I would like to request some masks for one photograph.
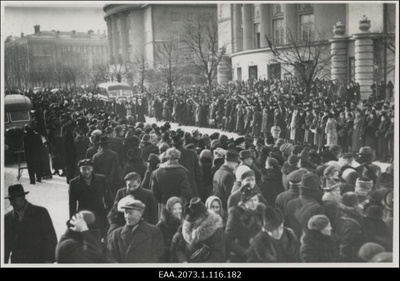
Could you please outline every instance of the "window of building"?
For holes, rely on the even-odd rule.
[[[242,81],[242,69],[243,68],[239,67],[237,69],[237,79],[238,81]]]
[[[249,66],[249,80],[257,80],[258,78],[258,71],[257,66]]]
[[[255,23],[254,26],[254,30],[255,48],[260,48],[260,23]]]
[[[283,18],[279,18],[281,19],[277,19],[273,20],[273,38],[274,44],[283,44],[284,42],[284,37]]]
[[[281,79],[281,64],[278,63],[268,64],[268,78],[269,80],[274,79]]]
[[[301,15],[300,18],[300,23],[301,41],[312,41],[314,36],[314,14],[309,14],[305,15]]]

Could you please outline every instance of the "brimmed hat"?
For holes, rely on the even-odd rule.
[[[358,155],[371,155],[373,154],[371,148],[368,146],[364,147],[361,147],[358,153]]]
[[[320,231],[324,229],[330,222],[328,217],[324,215],[315,215],[310,218],[307,224],[308,229]]]
[[[236,146],[240,145],[240,144],[245,142],[245,138],[243,137],[239,137],[234,140],[234,143]]]
[[[346,206],[349,207],[354,207],[358,205],[358,197],[356,193],[354,192],[347,192],[342,195],[341,203]]]
[[[319,190],[320,189],[320,185],[318,176],[313,173],[309,172],[308,172],[302,177],[301,182],[301,187],[305,189]]]
[[[347,168],[349,169],[345,169],[342,173],[342,177],[343,179],[346,183],[355,184],[357,179],[360,176],[356,170],[352,168]]]
[[[78,162],[78,167],[87,166],[92,166],[93,168],[94,164],[93,161],[90,159],[83,159]]]
[[[293,165],[299,162],[300,158],[299,156],[293,154],[289,156],[288,161],[289,164]]]
[[[241,201],[242,203],[246,202],[253,197],[259,194],[257,190],[255,188],[251,188],[249,184],[247,184],[240,188],[241,196]]]
[[[268,206],[264,211],[263,221],[263,225],[265,229],[269,231],[274,231],[272,230],[276,229],[282,225],[283,221],[283,216],[280,210],[278,209],[274,209],[270,206]]]
[[[5,197],[5,199],[7,199],[15,197],[21,197],[29,193],[28,190],[26,193],[24,190],[23,186],[20,184],[16,184],[8,187],[8,196]]]
[[[298,169],[288,174],[287,179],[290,185],[291,184],[297,184],[301,183],[301,180],[303,176],[307,173],[307,170],[305,169]]]
[[[236,163],[240,162],[239,158],[239,154],[235,151],[228,150],[226,153],[225,158],[227,161],[232,162],[238,162]]]
[[[185,216],[185,220],[190,221],[188,222],[193,222],[199,218],[206,216],[208,212],[206,207],[199,197],[195,197],[190,200],[189,205],[185,207],[185,211],[184,212]]]
[[[327,178],[331,176],[336,172],[339,172],[340,174],[340,169],[336,168],[338,167],[329,166],[327,167],[325,168],[327,169],[325,169],[323,174],[325,178]]]
[[[143,212],[145,209],[146,205],[140,201],[135,199],[133,200],[127,200],[124,205],[121,206],[121,209],[131,209],[138,210]]]
[[[242,160],[246,159],[251,158],[252,158],[252,152],[249,150],[242,150],[241,152],[240,150],[239,157]]]
[[[122,207],[126,205],[128,205],[134,202],[135,199],[134,196],[129,194],[129,195],[126,196],[119,200],[117,205],[117,209],[119,212],[123,212],[123,208]]]
[[[99,145],[106,144],[110,143],[110,141],[108,137],[109,136],[103,136],[101,137],[100,138],[99,144],[101,144]]]
[[[160,163],[160,160],[158,155],[153,153],[151,153],[148,158],[147,161],[148,162],[152,165],[156,165]]]

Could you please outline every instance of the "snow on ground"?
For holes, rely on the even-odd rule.
[[[53,179],[49,180],[42,180],[42,182],[34,185],[30,185],[27,170],[23,170],[22,175],[19,181],[17,179],[17,171],[18,167],[17,163],[11,163],[2,169],[4,182],[3,194],[5,197],[8,193],[7,188],[11,185],[18,183],[23,185],[25,190],[30,192],[26,196],[27,200],[31,203],[45,207],[49,212],[53,222],[58,238],[66,231],[66,222],[69,218],[68,195],[68,187],[65,177],[53,176]],[[188,132],[198,129],[201,134],[210,134],[217,131],[228,136],[229,138],[239,136],[235,133],[223,132],[216,129],[204,128],[200,128],[192,126],[180,126],[176,123],[171,123],[171,127],[174,131],[179,127]],[[12,208],[9,203],[9,199],[4,199],[4,213],[8,212]],[[375,162],[375,164],[379,165],[384,172],[389,165],[390,164]],[[147,122],[151,124],[156,123],[154,118],[147,118]],[[166,122],[161,122],[157,125],[162,125]]]

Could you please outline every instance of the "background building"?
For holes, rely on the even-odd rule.
[[[68,87],[85,85],[89,85],[94,82],[95,72],[107,64],[107,59],[108,49],[105,31],[94,33],[91,29],[87,32],[66,31],[41,31],[39,24],[34,27],[34,33],[30,35],[21,34],[19,38],[9,36],[5,42],[5,82],[7,87],[17,87],[21,89],[29,89],[37,86],[46,87]]]
[[[146,80],[149,82],[154,76],[159,65],[162,58],[159,54],[159,50],[166,41],[172,41],[174,45],[171,47],[181,56],[179,65],[190,65],[190,55],[184,45],[180,40],[179,34],[182,25],[189,21],[193,21],[197,18],[202,18],[208,21],[217,17],[217,4],[112,4],[104,6],[105,18],[107,23],[108,33],[109,57],[111,72],[115,72],[121,79],[121,81],[133,84],[137,84],[139,79],[143,79],[144,72],[144,68],[148,68]],[[180,76],[185,77],[190,76],[191,71],[186,71]],[[154,82],[158,82],[156,78]]]
[[[347,83],[352,80],[360,83],[362,96],[367,97],[372,91],[370,87],[374,81],[395,81],[394,65],[395,57],[395,41],[396,5],[388,3],[362,3],[335,4],[316,4],[312,3],[292,4],[277,3],[271,4],[218,4],[219,44],[228,46],[224,67],[220,67],[217,81],[224,84],[231,75],[234,80],[286,78],[297,74],[294,68],[287,67],[283,70],[283,65],[277,60],[273,52],[287,53],[295,41],[298,46],[307,48],[313,42],[318,42],[324,50],[321,56],[330,57],[330,62],[317,77],[328,79],[337,79]],[[268,39],[272,45],[272,50],[269,44]]]

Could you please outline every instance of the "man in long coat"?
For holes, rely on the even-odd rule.
[[[126,223],[125,226],[118,228],[111,233],[108,243],[109,250],[114,261],[120,263],[160,263],[164,253],[164,245],[162,233],[158,227],[149,224],[141,218],[146,206],[141,201],[133,199],[134,200],[127,201],[125,205],[120,207],[124,210],[124,215]]]
[[[119,158],[118,154],[110,149],[109,144],[109,140],[107,136],[101,137],[99,143],[101,150],[95,154],[92,159],[94,166],[94,171],[95,173],[104,175],[108,181],[112,191],[113,196],[115,196],[116,192],[122,185],[122,170],[120,166]]]
[[[30,192],[25,192],[22,185],[17,184],[9,187],[8,190],[9,195],[5,198],[10,200],[10,204],[14,208],[6,214],[4,220],[4,262],[8,263],[11,255],[11,263],[54,263],[55,259],[55,248],[57,244],[57,238],[51,218],[47,210],[43,207],[34,205],[28,202],[24,196]]]

